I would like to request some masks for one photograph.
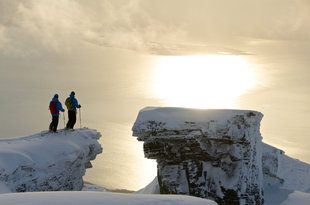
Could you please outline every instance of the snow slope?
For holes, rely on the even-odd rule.
[[[178,195],[152,195],[124,194],[104,192],[90,192],[86,191],[78,192],[70,191],[72,192],[42,192],[24,193],[4,194],[0,195],[0,204],[11,205],[23,204],[24,205],[88,205],[152,205],[216,205],[216,203],[209,200],[194,197]]]
[[[292,158],[286,155],[285,152],[277,148],[264,143],[263,146],[263,154],[262,158],[263,166],[264,180],[265,186],[277,186],[283,189],[287,189],[310,193],[310,165],[301,161]]]
[[[262,160],[263,164],[264,184],[265,201],[265,205],[287,205],[294,204],[303,205],[310,204],[310,165],[308,164],[292,158],[286,155],[284,151],[281,150],[267,144],[263,143],[263,151]]]
[[[98,131],[84,128],[73,131],[62,131],[56,134],[44,132],[34,135],[11,139],[0,139],[0,186],[3,190],[7,189],[13,192],[36,191],[72,190],[81,190],[83,185],[83,181],[82,177],[85,173],[86,168],[92,167],[90,161],[95,159],[96,155],[102,152],[101,146],[97,141],[101,135]],[[2,192],[8,192],[7,190]]]

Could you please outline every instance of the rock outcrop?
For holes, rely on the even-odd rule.
[[[203,110],[179,108],[146,108],[141,110],[133,127],[133,135],[138,137],[138,141],[144,141],[144,149],[145,157],[152,159],[156,159],[158,164],[158,181],[161,194],[183,194],[207,198],[215,200],[219,204],[258,204],[263,204],[263,200],[262,147],[262,138],[260,132],[260,122],[263,116],[261,113],[255,111],[239,110]]]
[[[61,132],[57,134],[49,133],[40,133],[35,135],[11,139],[0,140],[0,183],[13,192],[42,191],[75,190],[81,190],[83,186],[83,181],[82,177],[85,173],[86,168],[92,167],[90,161],[95,159],[96,155],[102,152],[101,145],[97,142],[101,135],[99,132],[84,128],[73,131]]]

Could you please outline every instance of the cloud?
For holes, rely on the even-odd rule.
[[[0,45],[4,43],[6,41],[5,36],[5,27],[1,25],[0,26]]]
[[[0,24],[8,26],[11,26],[16,23],[16,21],[18,14],[17,8],[20,3],[25,3],[27,2],[23,0],[19,1],[1,0],[0,3]]]
[[[158,0],[154,1],[132,0],[94,0],[90,1],[78,0],[54,0],[49,1],[27,0],[15,1],[1,0],[0,5],[0,43],[2,52],[18,55],[39,55],[43,52],[72,52],[79,44],[88,43],[99,46],[107,47],[122,48],[158,55],[185,55],[199,53],[213,53],[248,54],[249,43],[256,39],[293,40],[310,41],[310,20],[309,3],[303,0],[273,0],[249,1],[245,0],[227,1],[195,0],[191,1],[183,0]]]

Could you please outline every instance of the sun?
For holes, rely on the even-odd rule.
[[[223,55],[201,55],[199,56],[182,56],[162,57],[157,64],[155,68],[154,81],[152,84],[152,90],[156,97],[162,100],[164,104],[169,106],[199,108],[235,108],[235,101],[238,96],[242,95],[255,86],[257,79],[253,66],[250,65],[243,56]]]

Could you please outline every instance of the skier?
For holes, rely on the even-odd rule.
[[[68,110],[68,121],[66,127],[66,129],[72,129],[73,131],[73,128],[76,122],[76,108],[81,108],[81,105],[79,105],[77,99],[75,97],[75,93],[76,92],[72,91],[69,98],[68,96],[67,100],[66,98],[65,104]]]
[[[64,112],[65,110],[63,108],[61,103],[59,102],[58,97],[59,97],[58,94],[55,94],[51,102],[50,103],[49,107],[52,117],[52,122],[50,124],[49,128],[49,132],[51,132],[58,133],[57,129],[59,118],[59,111],[60,111]]]

